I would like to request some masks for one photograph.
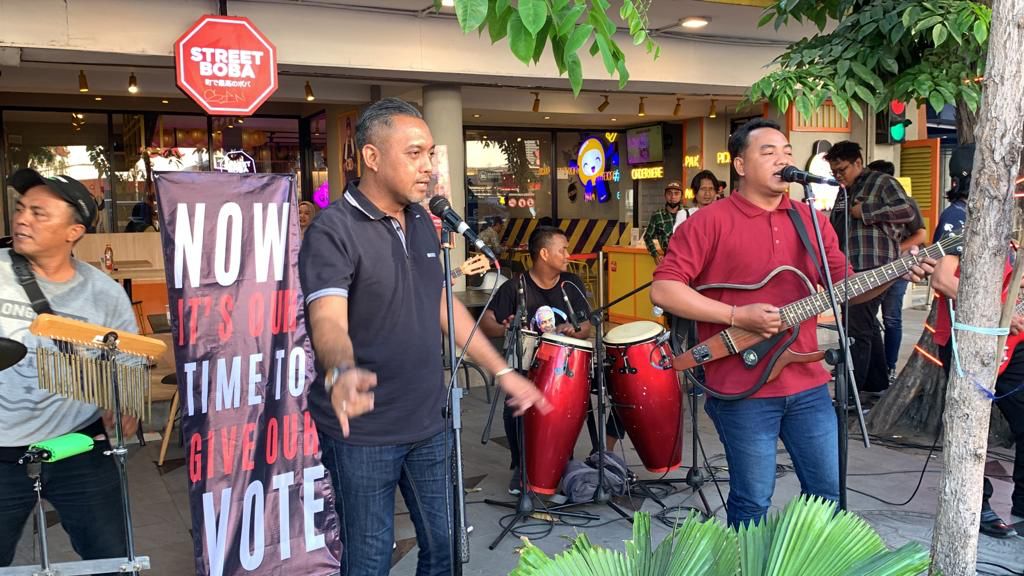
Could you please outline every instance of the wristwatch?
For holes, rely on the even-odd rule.
[[[354,368],[356,366],[349,364],[339,366],[335,366],[328,371],[324,378],[324,386],[328,396],[330,396],[332,390],[339,376],[344,373]]]

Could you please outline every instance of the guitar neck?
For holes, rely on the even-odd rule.
[[[855,274],[846,280],[834,284],[835,301],[842,303],[895,280],[909,273],[913,267],[926,257],[937,260],[947,254],[941,242],[932,245],[920,251],[915,255],[908,255],[881,267]],[[780,311],[783,323],[787,326],[795,326],[830,309],[831,303],[828,294],[822,291],[782,307]]]

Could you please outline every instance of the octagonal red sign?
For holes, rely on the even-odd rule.
[[[247,18],[210,15],[201,18],[175,42],[176,81],[179,88],[187,94],[210,115],[248,116],[254,113],[278,88],[276,48]]]

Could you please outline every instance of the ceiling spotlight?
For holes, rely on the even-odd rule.
[[[169,100],[164,99],[160,101],[163,104],[169,104]]]
[[[607,95],[603,95],[604,100],[597,108],[598,112],[603,112],[606,110],[610,103],[609,102],[609,96]]]
[[[717,109],[716,100],[712,98],[710,105],[708,113],[708,117],[713,119],[717,117]]]
[[[315,100],[315,96],[313,90],[309,81],[306,81],[304,89],[305,93],[305,97],[306,101],[310,101],[310,102]]]
[[[617,122],[617,118],[611,118],[610,120],[613,122]]]
[[[549,116],[544,116],[544,120],[549,120],[552,118]]]
[[[239,124],[244,124],[244,119],[241,117],[236,117],[236,123]]]
[[[681,104],[682,98],[677,97],[675,106],[673,112],[673,116],[678,116],[680,115],[682,110],[682,106]]]
[[[103,100],[103,98],[99,96],[97,96],[93,99],[98,102]]]
[[[233,120],[229,120],[227,126],[228,129],[232,129],[236,126],[235,125]]]
[[[693,16],[682,19],[680,22],[680,26],[687,29],[698,29],[706,27],[710,23],[711,19],[707,17],[702,17]]]
[[[639,96],[638,117],[642,117],[646,116],[645,107],[644,101],[646,97],[641,96],[640,98]]]
[[[78,78],[79,90],[80,93],[87,93],[89,90],[88,81],[84,70],[80,70]]]
[[[136,77],[134,73],[130,73],[128,85],[128,89],[129,93],[134,94],[138,92],[138,85]]]
[[[446,7],[450,8],[455,6],[455,0],[441,0],[441,5],[442,7]]]
[[[539,92],[531,92],[535,97],[532,107],[532,111],[536,113],[537,112],[539,112],[540,108],[540,103]]]
[[[473,113],[473,118],[480,118],[481,115],[479,113],[475,113],[474,115]]]

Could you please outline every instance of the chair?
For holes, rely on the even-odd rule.
[[[165,459],[171,435],[173,431],[174,424],[178,417],[178,413],[180,406],[176,372],[163,377],[159,383],[151,385],[151,402],[170,401],[171,403],[166,424],[162,434],[160,451],[158,461],[158,467],[162,467]]]

